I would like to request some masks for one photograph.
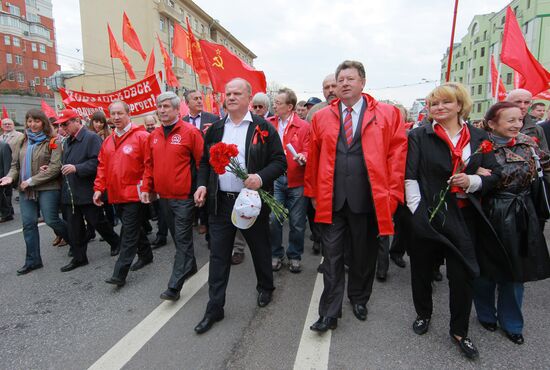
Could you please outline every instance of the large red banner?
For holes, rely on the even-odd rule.
[[[121,100],[127,103],[130,107],[130,115],[133,117],[149,114],[156,111],[156,99],[162,92],[160,83],[155,73],[138,82],[125,88],[119,90],[108,94],[95,94],[78,91],[68,90],[60,88],[60,93],[65,106],[74,110],[82,117],[88,117],[98,110],[103,111],[109,118],[109,112],[108,108],[111,103],[116,100]]]

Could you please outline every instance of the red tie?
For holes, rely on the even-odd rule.
[[[352,113],[352,108],[347,106],[346,111],[347,113],[344,119],[344,130],[348,146],[350,145],[353,139],[353,131],[352,120],[352,116],[351,111]]]

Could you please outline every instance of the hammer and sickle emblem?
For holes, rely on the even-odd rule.
[[[224,69],[223,60],[220,54],[221,54],[221,52],[218,48],[216,51],[217,54],[214,58],[213,56],[213,61],[212,65],[221,69]]]

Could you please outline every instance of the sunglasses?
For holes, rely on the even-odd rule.
[[[265,107],[262,105],[253,105],[253,109],[261,109]]]

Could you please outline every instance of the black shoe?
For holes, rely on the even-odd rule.
[[[312,251],[313,249],[313,254],[318,255],[320,252],[320,243],[318,242],[313,242]]]
[[[387,274],[385,273],[377,273],[376,276],[376,280],[380,282],[385,282],[387,279]]]
[[[324,332],[328,331],[329,329],[333,330],[337,328],[337,323],[338,319],[336,318],[324,317],[321,316],[314,324],[310,326],[310,330],[323,333]]]
[[[268,305],[271,302],[272,298],[272,292],[266,291],[261,291],[258,295],[257,299],[257,303],[259,307],[264,307]]]
[[[6,217],[0,217],[0,223],[2,223],[13,220],[15,218],[12,216],[8,216]]]
[[[71,271],[79,267],[83,266],[88,265],[88,260],[82,261],[78,261],[72,260],[70,263],[60,268],[61,273],[62,272],[66,272]]]
[[[238,265],[242,263],[245,257],[245,254],[243,253],[233,253],[232,257],[231,258],[231,264],[234,265]]]
[[[406,267],[406,263],[402,256],[392,256],[390,255],[391,260],[399,267],[401,268],[405,268]]]
[[[425,334],[428,330],[430,321],[430,318],[425,318],[417,317],[414,322],[413,325],[413,330],[417,335],[421,335]]]
[[[74,256],[72,251],[70,248],[67,254],[68,257],[73,257]]]
[[[18,270],[17,271],[17,275],[22,275],[27,274],[34,270],[39,269],[43,267],[43,264],[37,264],[39,265],[28,266],[24,266]]]
[[[114,248],[111,248],[111,250],[110,255],[113,256],[117,256],[120,252],[120,247],[118,246]]]
[[[166,245],[167,244],[167,240],[165,237],[161,237],[157,236],[155,240],[151,243],[151,247],[152,249],[156,249]]]
[[[117,287],[121,287],[125,285],[126,282],[125,279],[121,279],[116,277],[112,277],[104,281],[109,284],[116,285]]]
[[[178,289],[168,288],[167,290],[162,293],[161,292],[160,298],[164,300],[175,301],[179,300],[180,296],[180,291],[176,290]]]
[[[147,260],[139,259],[138,257],[138,260],[130,267],[130,271],[136,271],[140,269],[153,262],[153,258],[151,258]]]
[[[462,337],[460,340],[456,338],[456,336],[451,333],[450,332],[451,337],[459,346],[461,350],[465,355],[467,357],[470,359],[474,359],[478,357],[479,353],[477,349],[469,337]]]
[[[352,307],[353,313],[357,319],[361,321],[365,321],[367,319],[367,315],[368,311],[366,305],[364,304],[353,304]]]
[[[493,332],[497,330],[497,323],[487,322],[483,322],[485,321],[478,320],[482,327],[487,330]]]
[[[210,330],[214,323],[222,320],[224,316],[217,317],[213,317],[206,315],[205,315],[201,321],[199,323],[194,329],[197,334],[202,334]]]
[[[433,275],[433,281],[435,281],[439,282],[443,280],[443,277],[441,273],[438,268],[437,270],[434,270]]]
[[[509,333],[505,331],[506,336],[509,340],[518,345],[520,345],[524,344],[524,336],[523,338],[522,334],[515,334]]]

